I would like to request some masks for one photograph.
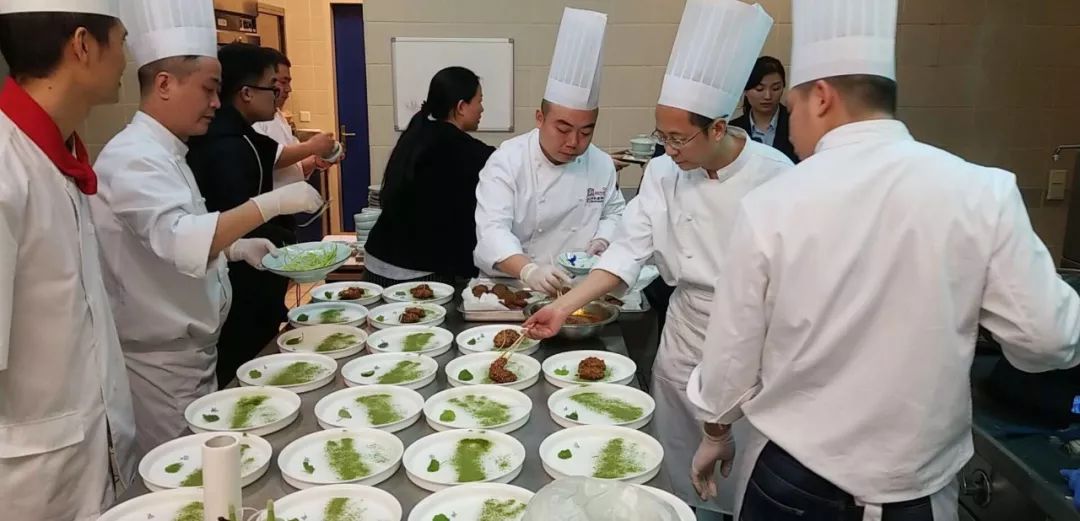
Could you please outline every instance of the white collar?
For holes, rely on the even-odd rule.
[[[766,132],[770,130],[775,130],[777,127],[780,110],[779,106],[778,106],[772,117]],[[752,109],[748,111],[748,116],[750,121],[750,125],[751,129],[757,129],[754,119],[753,115],[753,111]]]
[[[574,165],[583,160],[588,153],[589,149],[569,162],[562,164],[557,164],[551,161],[543,151],[540,145],[540,129],[536,128],[531,132],[532,136],[529,139],[529,152],[532,159],[532,166],[535,168],[546,166],[550,168],[565,168]]]
[[[132,125],[138,125],[146,129],[151,134],[155,141],[164,147],[168,153],[172,154],[178,158],[185,158],[188,151],[188,146],[174,134],[153,117],[140,110],[136,112],[132,120]]]
[[[815,153],[848,145],[871,141],[910,141],[914,140],[905,124],[898,120],[892,119],[876,119],[849,123],[836,128],[825,134],[819,141],[815,147]]]

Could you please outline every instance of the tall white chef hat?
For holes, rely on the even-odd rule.
[[[680,24],[663,82],[659,104],[678,108],[710,118],[726,117],[731,115],[744,91],[747,79],[774,22],[759,4],[749,5],[736,0],[688,0]]]
[[[123,21],[129,32],[128,45],[138,67],[166,58],[191,55],[217,57],[217,40],[212,0],[141,0],[125,2],[121,13]]]
[[[569,8],[565,8],[558,35],[544,97],[547,101],[573,109],[588,110],[596,109],[599,104],[599,98],[603,43],[607,18],[605,14],[592,11]]]
[[[793,0],[793,39],[791,77],[791,85],[796,86],[819,79],[836,76],[856,74],[875,75],[895,80],[895,40],[898,0]]]
[[[0,14],[6,14],[40,12],[56,12],[105,15],[120,18],[119,0],[0,0]]]

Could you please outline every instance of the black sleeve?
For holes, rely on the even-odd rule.
[[[209,211],[227,211],[243,204],[259,192],[257,187],[258,165],[250,148],[242,138],[224,137],[211,141],[204,141],[192,147],[187,156],[188,161]]]
[[[273,176],[274,166],[278,156],[277,152],[281,145],[270,137],[254,132],[248,136],[256,152],[251,152],[251,146],[248,146],[248,153],[254,157],[257,155],[264,171],[261,188],[261,193],[273,190]]]

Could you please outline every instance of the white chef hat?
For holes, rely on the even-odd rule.
[[[0,14],[59,12],[66,13],[97,14],[119,18],[119,0],[0,0]]]
[[[659,104],[678,108],[710,118],[726,117],[731,115],[744,91],[747,80],[774,21],[759,4],[750,5],[736,0],[688,0],[683,15],[664,78]]]
[[[574,109],[587,110],[597,109],[599,103],[599,97],[603,43],[607,18],[605,14],[592,11],[569,8],[565,8],[558,35],[545,92],[544,99],[552,103]]]
[[[895,80],[895,40],[898,0],[793,0],[793,40],[791,74],[791,85],[796,86],[819,79],[843,75],[862,74],[879,76]]]
[[[217,38],[212,0],[142,0],[125,2],[122,11],[122,19],[129,32],[128,44],[138,68],[164,58],[191,55],[217,57]]]

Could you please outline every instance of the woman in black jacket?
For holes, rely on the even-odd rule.
[[[477,129],[483,111],[481,87],[477,75],[464,67],[448,67],[435,74],[431,81],[427,98],[395,145],[385,171],[380,196],[383,210],[371,232],[365,246],[366,280],[386,287],[400,282],[425,280],[453,284],[457,279],[475,276],[477,272],[471,255],[476,244],[474,215],[479,172],[496,149],[466,134]]]
[[[789,112],[781,102],[786,84],[785,69],[778,59],[768,56],[761,56],[756,62],[748,81],[744,92],[743,115],[732,121],[731,125],[741,128],[747,132],[751,139],[769,145],[785,154],[794,162],[799,162],[789,138]]]

